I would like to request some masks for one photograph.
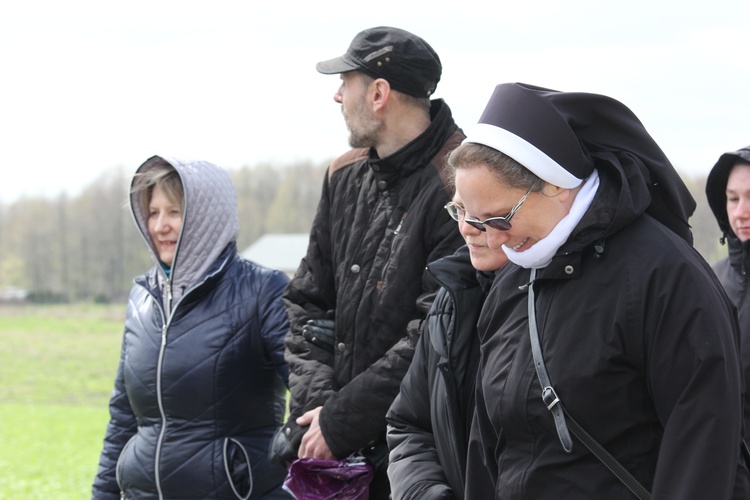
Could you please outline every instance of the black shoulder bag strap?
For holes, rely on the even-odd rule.
[[[528,308],[530,339],[536,372],[542,388],[542,399],[548,410],[552,413],[560,440],[564,450],[569,454],[572,450],[572,442],[568,428],[611,472],[639,499],[644,500],[650,499],[650,493],[597,441],[576,422],[564,408],[551,383],[544,363],[536,321],[535,306],[535,298],[533,288],[537,270],[532,268],[528,288]]]

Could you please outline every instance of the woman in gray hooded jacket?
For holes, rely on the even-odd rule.
[[[706,192],[707,198],[722,233],[720,241],[728,244],[728,255],[711,266],[737,309],[741,333],[741,340],[740,344],[746,390],[744,410],[745,420],[745,430],[750,429],[750,392],[747,388],[750,383],[750,293],[750,282],[746,273],[750,267],[750,146],[735,151],[722,154],[707,177]]]
[[[283,339],[289,324],[280,298],[288,280],[284,274],[239,258],[235,244],[239,227],[234,187],[228,173],[208,162],[186,162],[154,156],[141,165],[132,182],[130,203],[134,219],[154,260],[154,268],[136,279],[129,298],[120,360],[110,403],[110,418],[92,494],[93,499],[264,499],[289,498],[281,488],[286,468],[267,462],[267,451],[270,438],[283,419],[288,368],[283,359]]]

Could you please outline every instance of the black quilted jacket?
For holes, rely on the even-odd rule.
[[[476,326],[484,299],[485,289],[489,289],[493,273],[480,273],[481,281],[470,260],[468,248],[464,245],[455,254],[428,265],[429,269],[442,286],[425,321],[412,363],[401,385],[400,391],[387,414],[389,424],[387,438],[391,450],[388,471],[394,499],[410,499],[433,498],[438,499],[463,498],[468,437],[471,419],[474,412],[474,396],[479,344]]]
[[[407,325],[411,320],[424,318],[438,289],[437,283],[425,274],[426,264],[454,252],[463,242],[454,222],[443,208],[450,199],[449,191],[444,185],[445,155],[463,139],[444,102],[434,101],[431,127],[400,151],[384,159],[369,158],[366,150],[355,150],[331,165],[316,215],[307,254],[283,296],[292,326],[286,339],[287,359],[290,366],[291,416],[287,424],[293,444],[298,445],[302,435],[293,420],[310,409],[323,405],[319,422],[326,441],[335,457],[343,457],[377,442],[385,443],[385,414],[397,393],[413,355],[413,341],[407,337]],[[308,319],[322,316],[335,308],[336,352],[331,354],[305,341],[300,331]]]

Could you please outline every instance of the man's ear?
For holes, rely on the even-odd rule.
[[[371,92],[372,90],[371,99],[373,112],[381,111],[386,105],[391,96],[391,87],[387,80],[380,78],[373,80],[371,87]]]

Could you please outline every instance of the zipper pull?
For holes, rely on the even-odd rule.
[[[162,346],[166,345],[167,326],[167,324],[165,323],[162,328]]]
[[[397,227],[394,231],[393,236],[394,234],[394,237],[398,235],[403,224],[405,216],[404,218],[403,216]]]

